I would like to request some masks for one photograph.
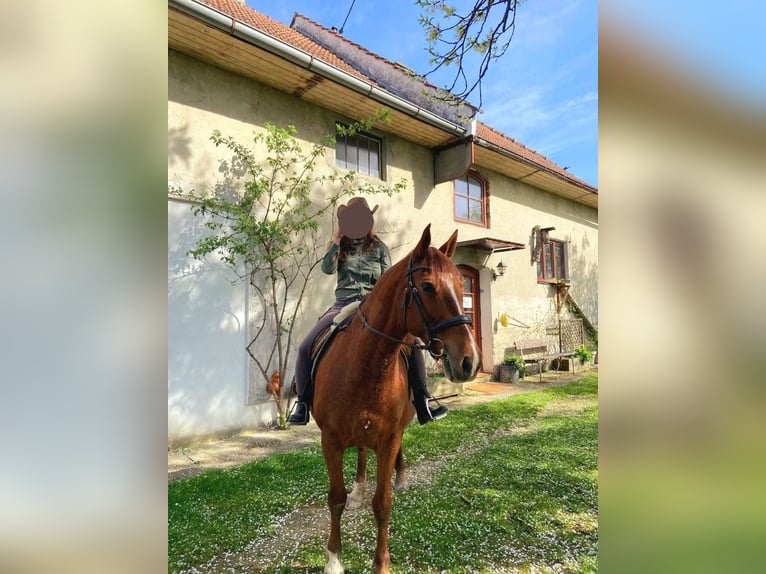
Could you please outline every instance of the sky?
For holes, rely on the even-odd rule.
[[[503,58],[491,64],[482,84],[483,98],[479,120],[545,156],[575,176],[594,186],[598,186],[598,89],[597,0],[526,0],[517,8],[516,29],[510,46]],[[430,70],[425,33],[418,20],[421,11],[413,0],[340,0],[329,2],[325,0],[247,0],[247,5],[289,26],[296,11],[326,27],[343,28],[343,35],[386,59],[400,62],[422,75]],[[443,87],[452,76],[429,76],[429,81]],[[453,2],[458,9],[468,3],[463,0]],[[470,95],[469,101],[478,105],[478,95]],[[354,5],[343,27],[353,1]]]

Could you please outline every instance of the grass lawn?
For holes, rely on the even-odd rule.
[[[529,393],[453,411],[444,420],[426,426],[409,425],[404,437],[405,464],[412,470],[412,485],[404,491],[395,491],[390,529],[393,573],[597,572],[598,509],[597,505],[598,439],[597,375],[593,374],[563,386]],[[168,484],[169,572],[253,571],[266,573],[323,572],[327,527],[312,528],[310,517],[325,516],[328,483],[320,448],[274,455],[232,470],[210,472]],[[374,519],[368,503],[359,510],[344,513],[342,558],[347,574],[370,571],[375,542]],[[345,457],[347,485],[353,480],[356,455],[352,448]],[[374,489],[374,454],[368,464],[369,492]],[[286,531],[299,524],[297,535]]]

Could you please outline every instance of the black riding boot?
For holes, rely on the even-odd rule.
[[[414,399],[413,402],[417,412],[417,417],[420,424],[423,425],[429,422],[443,418],[447,415],[448,410],[446,406],[439,406],[435,408],[431,408],[428,403],[431,398],[425,394],[416,391],[415,387],[412,387]]]
[[[416,409],[418,420],[421,425],[443,418],[446,416],[448,410],[446,406],[439,406],[433,409],[428,405],[431,398],[426,385],[426,376],[425,363],[422,351],[417,350],[413,350],[409,363],[408,376],[408,382],[413,395],[413,403]]]
[[[309,411],[307,403],[299,400],[295,404],[292,411],[287,420],[288,424],[299,425],[306,425],[309,421]]]

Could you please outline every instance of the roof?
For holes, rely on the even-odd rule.
[[[257,11],[242,4],[236,0],[196,0],[199,2],[205,4],[233,17],[240,21],[266,33],[277,39],[318,58],[354,76],[374,83],[373,79],[366,76],[333,53],[294,29]]]
[[[477,121],[476,137],[486,141],[491,144],[517,155],[530,162],[545,168],[573,182],[581,184],[585,188],[591,188],[595,194],[597,192],[596,188],[569,173],[563,168],[541,154],[525,146],[516,140],[485,124]]]
[[[380,128],[414,143],[433,149],[454,144],[467,136],[468,125],[455,120],[441,107],[419,101],[410,87],[393,76],[408,77],[419,85],[436,89],[403,65],[386,59],[299,14],[294,17],[314,38],[258,12],[235,0],[170,0],[168,46],[244,75],[252,77],[315,104],[356,119],[372,117],[381,106],[389,107],[391,122]],[[571,174],[544,156],[482,122],[476,120],[473,138],[475,166],[484,167],[539,188],[598,209],[598,189]],[[253,34],[275,39],[268,42],[299,54],[310,64],[300,63],[276,48],[248,39]],[[200,16],[196,6],[207,6],[215,10],[213,20],[207,15]],[[323,69],[312,62],[322,62],[332,67]],[[477,109],[465,102],[474,113]],[[344,52],[345,60],[336,52]],[[321,36],[323,43],[316,41]]]

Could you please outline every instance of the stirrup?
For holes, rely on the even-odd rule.
[[[438,406],[432,409],[428,404],[430,400],[433,400],[433,397],[426,397],[424,403],[425,411],[424,415],[416,406],[416,410],[418,421],[421,425],[427,424],[429,422],[441,419],[447,416],[448,408],[445,406]]]

